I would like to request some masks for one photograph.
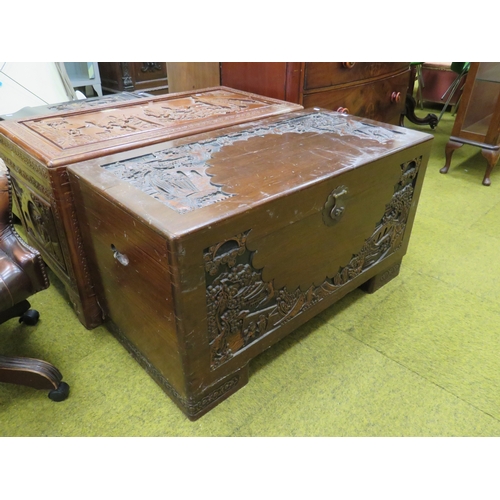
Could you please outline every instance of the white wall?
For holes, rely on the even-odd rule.
[[[59,73],[56,67],[55,63],[47,62],[25,62],[20,63],[14,62],[0,62],[0,115],[13,113],[25,107],[33,107],[62,102],[70,100],[66,92]]]

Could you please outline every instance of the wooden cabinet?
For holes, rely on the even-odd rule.
[[[313,107],[320,107],[393,124],[399,124],[405,109],[405,99],[409,81],[410,67],[408,62],[382,63],[327,62],[289,63],[250,63],[230,62],[221,64],[221,81],[223,85],[301,104],[306,108]]]
[[[373,292],[396,276],[407,248],[433,136],[330,111],[302,110],[114,155],[68,166],[68,173],[78,211],[82,237],[100,304],[117,328],[115,332],[123,344],[191,419],[199,417],[247,383],[249,361],[299,326],[360,285]]]
[[[486,172],[483,179],[483,184],[487,186],[491,184],[490,175],[500,156],[500,63],[494,62],[471,63],[471,65],[450,139],[446,146],[446,165],[441,169],[441,173],[447,173],[449,169],[453,152],[464,144],[467,144],[481,148],[481,152],[487,162]]]
[[[99,62],[98,65],[101,78],[102,89],[106,93],[112,93],[125,91],[132,92],[142,91],[155,95],[169,93],[166,62]]]

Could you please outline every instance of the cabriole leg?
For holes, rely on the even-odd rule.
[[[450,167],[452,155],[454,151],[462,146],[464,144],[450,140],[449,140],[446,146],[445,151],[446,161],[444,167],[440,168],[440,173],[445,174],[447,173]]]
[[[500,149],[496,150],[482,149],[482,154],[488,162],[488,166],[485,175],[483,179],[483,185],[487,186],[491,185],[490,175],[498,160],[500,156]]]

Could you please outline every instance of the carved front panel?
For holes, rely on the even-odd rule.
[[[314,284],[312,280],[309,287],[305,289],[275,286],[274,280],[264,280],[263,273],[266,269],[254,268],[253,253],[246,247],[252,229],[245,231],[204,251],[206,290],[207,318],[212,370],[229,360],[241,349],[294,318],[332,294],[370,268],[398,250],[403,242],[417,178],[422,158],[418,157],[400,165],[400,176],[390,200],[370,234],[347,262],[338,269],[331,269],[330,275],[322,283]],[[336,196],[344,191],[336,189]],[[290,267],[289,272],[293,275],[294,269]]]

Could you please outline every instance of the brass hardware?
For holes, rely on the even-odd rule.
[[[343,216],[345,212],[345,200],[341,198],[344,197],[348,192],[347,187],[342,185],[333,190],[330,194],[324,206],[323,213],[323,221],[327,226],[331,226],[337,224]]]

